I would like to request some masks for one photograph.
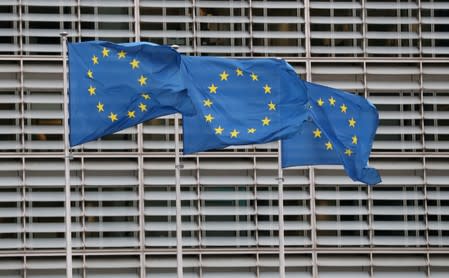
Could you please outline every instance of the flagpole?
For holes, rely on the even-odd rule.
[[[180,175],[180,171],[182,167],[180,163],[179,128],[179,115],[177,112],[174,117],[175,137],[175,165],[176,201],[176,235],[177,257],[177,278],[183,278],[183,257],[182,234],[182,229],[181,206],[181,196]],[[180,47],[176,45],[172,45],[172,48],[176,50]]]
[[[70,195],[71,191],[70,180],[70,162],[69,143],[68,116],[68,107],[67,64],[67,32],[61,32],[60,35],[62,39],[62,46],[63,68],[63,88],[64,98],[63,96],[64,104],[64,157],[65,167],[64,165],[65,173],[65,215],[66,249],[66,278],[72,278],[72,247],[71,224],[71,204]]]
[[[285,249],[284,226],[284,211],[283,202],[284,198],[283,187],[284,177],[283,179],[282,158],[282,147],[281,140],[278,140],[278,178],[277,176],[278,184],[278,207],[279,211],[278,212],[278,219],[279,229],[278,233],[279,241],[279,270],[280,278],[285,278]]]
[[[183,250],[182,245],[182,230],[181,207],[181,196],[180,175],[180,171],[181,167],[180,160],[179,135],[179,115],[177,112],[175,115],[175,166],[176,188],[176,228],[177,250],[177,270],[178,278],[183,278],[183,253],[182,255]]]

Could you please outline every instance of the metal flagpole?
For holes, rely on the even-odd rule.
[[[63,67],[63,71],[64,115],[64,146],[65,178],[65,216],[66,238],[66,278],[72,278],[72,248],[71,225],[71,204],[70,195],[71,191],[70,180],[70,159],[69,146],[68,113],[68,102],[67,67],[67,32],[61,32],[60,35],[62,38],[62,47]]]
[[[181,167],[180,160],[179,135],[179,115],[177,112],[175,115],[175,166],[176,188],[176,228],[177,250],[177,272],[178,278],[183,278],[183,253],[182,255],[183,250],[182,245],[182,230],[181,207],[181,196],[180,175],[180,171]]]
[[[278,183],[278,210],[279,208],[278,216],[279,232],[278,230],[279,244],[279,270],[280,278],[285,278],[285,254],[284,223],[284,212],[283,201],[284,197],[283,188],[283,182],[284,182],[282,166],[282,149],[281,139],[278,142],[278,179],[277,177]]]
[[[180,171],[182,167],[180,163],[179,128],[179,115],[177,112],[174,117],[175,133],[175,165],[176,199],[176,229],[177,263],[177,278],[183,278],[183,258],[182,235],[182,229],[181,206],[181,196],[180,175]],[[180,47],[176,45],[172,45],[172,48],[176,50]]]

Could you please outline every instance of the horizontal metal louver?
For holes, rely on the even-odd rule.
[[[449,4],[444,1],[269,1],[107,0],[99,1],[79,0],[0,0],[0,277],[11,278],[65,277],[65,255],[63,121],[63,88],[60,32],[67,31],[69,41],[106,40],[116,42],[149,41],[161,44],[179,45],[179,52],[188,55],[248,57],[284,57],[303,79],[344,90],[367,98],[378,108],[380,120],[369,164],[380,171],[383,182],[375,187],[367,187],[348,178],[342,166],[326,165],[293,167],[282,171],[283,200],[279,199],[278,142],[244,146],[231,146],[227,149],[182,156],[180,185],[181,228],[176,227],[175,116],[167,115],[74,148],[70,150],[73,260],[73,277],[177,277],[177,230],[182,234],[183,277],[279,277],[282,264],[287,277],[446,277],[449,270],[447,250],[449,243],[449,155],[449,85],[448,76]]]

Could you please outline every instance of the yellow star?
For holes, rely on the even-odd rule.
[[[329,100],[328,98],[329,103],[331,106],[335,106],[336,101],[332,96]]]
[[[348,121],[350,127],[355,127],[356,121],[355,122],[354,118],[352,118],[349,120]]]
[[[347,149],[346,148],[345,153],[347,156],[351,156],[353,152],[352,151],[351,149]]]
[[[88,91],[91,96],[94,95],[95,95],[96,88],[92,86],[90,86],[88,90]]]
[[[93,72],[89,69],[87,73],[87,76],[91,79],[93,79]]]
[[[358,142],[358,138],[355,134],[353,137],[352,135],[352,144],[357,144]]]
[[[141,62],[135,59],[133,59],[130,63],[130,64],[133,70],[134,69],[139,68],[139,63]]]
[[[107,117],[113,122],[118,120],[117,116],[118,115],[111,112],[109,116]]]
[[[346,113],[347,109],[347,106],[344,104],[340,106],[341,111],[342,113]]]
[[[266,118],[262,119],[263,126],[268,126],[270,123],[271,119],[268,118],[268,117],[264,117]]]
[[[120,59],[125,58],[126,54],[126,52],[122,50],[119,52],[118,53],[118,59]]]
[[[223,71],[220,75],[221,81],[225,80],[229,80],[228,79],[229,74],[225,71]]]
[[[145,93],[144,92],[141,96],[146,100],[151,99],[150,95]]]
[[[110,50],[106,48],[103,48],[102,53],[103,57],[105,57],[109,56],[109,52]]]
[[[237,138],[237,137],[240,132],[235,129],[231,131],[230,134],[231,138]]]
[[[131,118],[135,118],[135,111],[134,110],[132,111],[128,111],[128,117]]]
[[[212,107],[210,106],[214,103],[209,99],[205,99],[207,100],[203,100],[203,106],[210,107]]]
[[[103,112],[104,110],[104,104],[100,102],[98,102],[97,106],[96,106],[98,110],[98,112]]]
[[[263,87],[264,89],[265,94],[271,94],[271,86],[270,88],[267,84]]]
[[[324,102],[321,98],[320,99],[319,98],[317,102],[318,106],[323,106]]]
[[[320,131],[317,127],[317,129],[313,131],[314,137],[315,138],[319,138],[317,137],[321,138],[321,132],[322,134],[321,129]]]
[[[254,134],[256,131],[256,129],[254,128],[249,128],[248,131],[249,134]]]
[[[236,71],[237,76],[243,76],[243,71],[239,68],[237,68]]]
[[[142,75],[141,75],[139,79],[138,80],[138,81],[142,87],[143,86],[146,85],[147,77],[146,77]]]
[[[215,134],[217,134],[221,135],[224,130],[225,129],[220,126],[219,125],[216,129],[215,127]]]
[[[325,142],[326,150],[332,150],[333,148],[333,146],[331,142],[329,140],[326,144]]]
[[[98,64],[99,62],[98,61],[98,57],[94,55],[93,54],[92,60],[93,64]]]
[[[250,75],[253,81],[258,81],[258,76],[255,74],[253,73]]]
[[[274,104],[271,100],[269,104],[268,104],[270,112],[272,110],[276,110],[276,104]]]
[[[210,114],[206,115],[204,117],[207,123],[208,122],[213,122],[211,121],[215,118]]]
[[[140,103],[138,107],[140,108],[141,112],[143,112],[147,111],[147,105],[146,105],[142,103]]]
[[[213,84],[212,85],[208,87],[210,92],[211,93],[212,93],[216,94],[217,92],[218,87]]]

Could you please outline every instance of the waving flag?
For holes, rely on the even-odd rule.
[[[322,164],[342,164],[350,178],[369,184],[377,184],[382,180],[376,170],[367,166],[368,161],[378,123],[378,114],[376,108],[369,102],[361,97],[335,89],[312,83],[305,82],[309,102],[309,111],[310,117],[301,130],[291,138],[282,141],[282,167]]]
[[[183,116],[184,148],[184,154],[221,148],[228,146],[269,142],[283,138],[295,133],[306,119],[308,112],[306,108],[307,97],[303,83],[297,76],[293,68],[284,61],[279,59],[259,59],[239,60],[210,57],[194,57],[182,56],[182,72],[189,95],[197,111],[197,115]]]
[[[70,145],[72,146],[84,143],[115,132],[159,116],[180,112],[186,114],[194,114],[195,110],[183,85],[181,76],[179,72],[180,56],[176,51],[169,47],[143,43],[116,44],[105,42],[90,42],[69,44],[69,107]]]

